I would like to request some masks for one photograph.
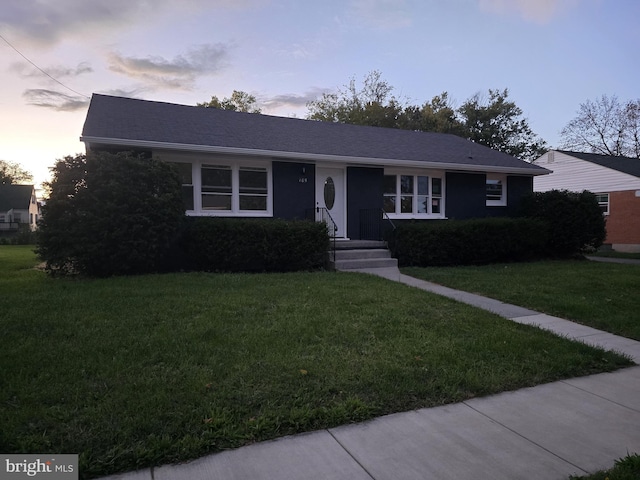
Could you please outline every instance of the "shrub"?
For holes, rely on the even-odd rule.
[[[595,195],[588,191],[578,192],[570,192],[566,190],[552,190],[545,192],[535,192],[523,200],[522,209],[522,216],[544,220],[548,224],[549,232],[549,255],[559,257],[570,257],[591,249],[596,249],[601,246],[606,236],[605,221]]]
[[[116,275],[144,273],[161,270],[164,260],[184,218],[184,206],[181,194],[181,184],[178,174],[170,164],[128,153],[97,153],[88,155],[68,156],[58,161],[53,169],[53,179],[50,184],[50,197],[43,207],[43,216],[39,225],[37,252],[46,263],[47,272],[63,274],[78,273],[101,277]]]
[[[542,221],[531,219],[493,218],[488,219],[427,221],[400,224],[389,240],[389,247],[401,266],[431,266],[481,264],[530,260],[540,258],[544,253],[547,237],[546,225]]]
[[[183,236],[182,245],[187,261],[186,266],[191,269],[206,271],[258,272],[269,271],[290,271],[318,269],[323,267],[329,244],[326,224],[307,221],[290,221],[270,219],[204,218],[188,218]]]

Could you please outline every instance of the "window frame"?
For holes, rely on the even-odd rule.
[[[498,174],[486,174],[485,185],[485,194],[486,206],[507,206],[507,176]],[[488,188],[490,182],[499,182],[501,186],[501,195],[500,199],[489,199]]]
[[[602,210],[603,215],[608,216],[610,213],[610,194],[607,192],[599,192],[594,194],[596,197],[597,202],[598,200],[598,204]],[[598,198],[603,196],[606,196],[606,202],[602,201]],[[602,209],[603,205],[606,208]]]
[[[186,163],[191,164],[191,185],[183,184],[183,188],[188,186],[193,188],[193,209],[185,211],[188,216],[239,217],[273,217],[273,186],[272,165],[270,161],[259,161],[243,158],[234,158],[214,156],[195,156],[191,158],[187,156],[168,156],[162,159],[172,163]],[[219,210],[203,208],[203,195],[216,193],[203,191],[202,178],[202,169],[207,167],[219,167],[231,169],[231,208],[227,210]],[[259,196],[266,196],[266,210],[240,210],[240,197],[247,194],[240,194],[240,170],[264,171],[266,175],[266,194],[259,193]]]
[[[445,172],[440,171],[413,169],[384,169],[384,176],[395,176],[396,184],[395,194],[385,193],[383,189],[383,210],[384,208],[384,197],[395,197],[395,212],[387,212],[385,209],[385,214],[391,219],[445,219]],[[428,177],[428,191],[426,195],[421,193],[419,189],[420,182],[417,177]],[[411,192],[402,192],[402,177],[408,177],[412,177]],[[427,197],[428,212],[419,213],[419,199],[422,197]],[[402,212],[403,205],[402,198],[411,197],[411,212]],[[439,180],[440,188],[440,194],[436,197],[433,193],[434,179]],[[439,199],[439,212],[433,214],[433,200]]]

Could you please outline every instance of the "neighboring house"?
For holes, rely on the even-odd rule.
[[[378,237],[383,218],[395,221],[500,216],[513,214],[523,195],[532,192],[534,176],[549,173],[546,169],[453,135],[330,123],[148,101],[93,94],[81,138],[88,151],[133,150],[179,165],[182,174],[184,195],[189,216],[308,218],[315,213],[316,220],[330,218],[336,223],[337,237],[356,239]]]
[[[17,232],[21,224],[27,224],[31,230],[36,229],[39,216],[39,209],[34,186],[28,185],[0,184],[0,234],[11,232]]]
[[[605,242],[615,250],[631,252],[640,252],[640,159],[556,150],[551,150],[533,162],[552,171],[551,175],[535,178],[533,190],[542,192],[554,189],[576,191],[588,190],[596,194],[606,219],[607,236]]]

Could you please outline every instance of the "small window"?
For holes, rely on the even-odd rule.
[[[240,210],[255,211],[267,211],[268,181],[267,170],[263,168],[256,168],[240,167],[239,172],[239,204]]]
[[[486,206],[502,206],[506,205],[506,178],[500,177],[493,177],[487,176],[486,181]]]
[[[609,194],[607,193],[598,193],[600,194],[596,194],[596,198],[603,214],[605,215],[609,215]]]

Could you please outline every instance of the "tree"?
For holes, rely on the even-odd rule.
[[[392,95],[393,88],[387,81],[383,80],[379,71],[372,71],[364,79],[362,88],[358,88],[353,78],[348,85],[334,93],[324,93],[320,99],[308,103],[308,119],[333,122],[455,134],[527,161],[531,161],[543,154],[547,147],[545,142],[532,131],[520,108],[512,101],[508,100],[508,89],[501,90],[489,90],[488,100],[479,93],[469,99],[457,110],[453,105],[446,91],[420,106],[406,105],[407,102]]]
[[[24,184],[33,182],[33,177],[31,173],[24,169],[17,163],[0,160],[0,184]]]
[[[76,273],[100,277],[129,274],[138,274],[161,270],[176,237],[185,210],[181,194],[181,183],[177,170],[171,164],[129,153],[97,153],[88,155],[68,156],[58,161],[52,170],[53,178],[50,184],[50,196],[44,208],[39,228],[37,253],[46,263],[46,270],[50,273],[62,275]]]
[[[261,113],[261,109],[257,107],[257,102],[256,97],[243,91],[234,90],[231,97],[219,100],[217,96],[212,96],[211,100],[207,102],[197,104],[198,107],[215,108],[250,113]]]
[[[610,97],[603,95],[595,101],[588,100],[580,105],[577,116],[568,123],[561,131],[561,148],[570,150],[614,156],[622,156],[640,158],[640,99],[621,103],[615,95]]]
[[[308,112],[307,118],[314,120],[393,128],[399,128],[399,119],[402,115],[404,107],[402,101],[391,94],[393,87],[387,82],[381,78],[381,72],[373,70],[364,78],[362,88],[359,89],[354,78],[350,79],[350,84],[341,89],[338,89],[338,93],[326,93],[318,100],[312,101],[307,104]]]
[[[445,91],[439,95],[434,96],[430,102],[426,102],[422,107],[414,106],[407,106],[404,111],[400,121],[400,128],[413,130],[456,134],[461,136],[464,135],[463,125],[458,117],[456,110],[449,99],[448,92]]]
[[[475,142],[527,161],[532,161],[544,153],[547,149],[546,142],[534,134],[523,114],[522,110],[512,101],[508,100],[508,89],[500,90],[489,89],[489,95],[486,99],[479,92],[464,102],[457,112],[463,127],[463,136]]]

